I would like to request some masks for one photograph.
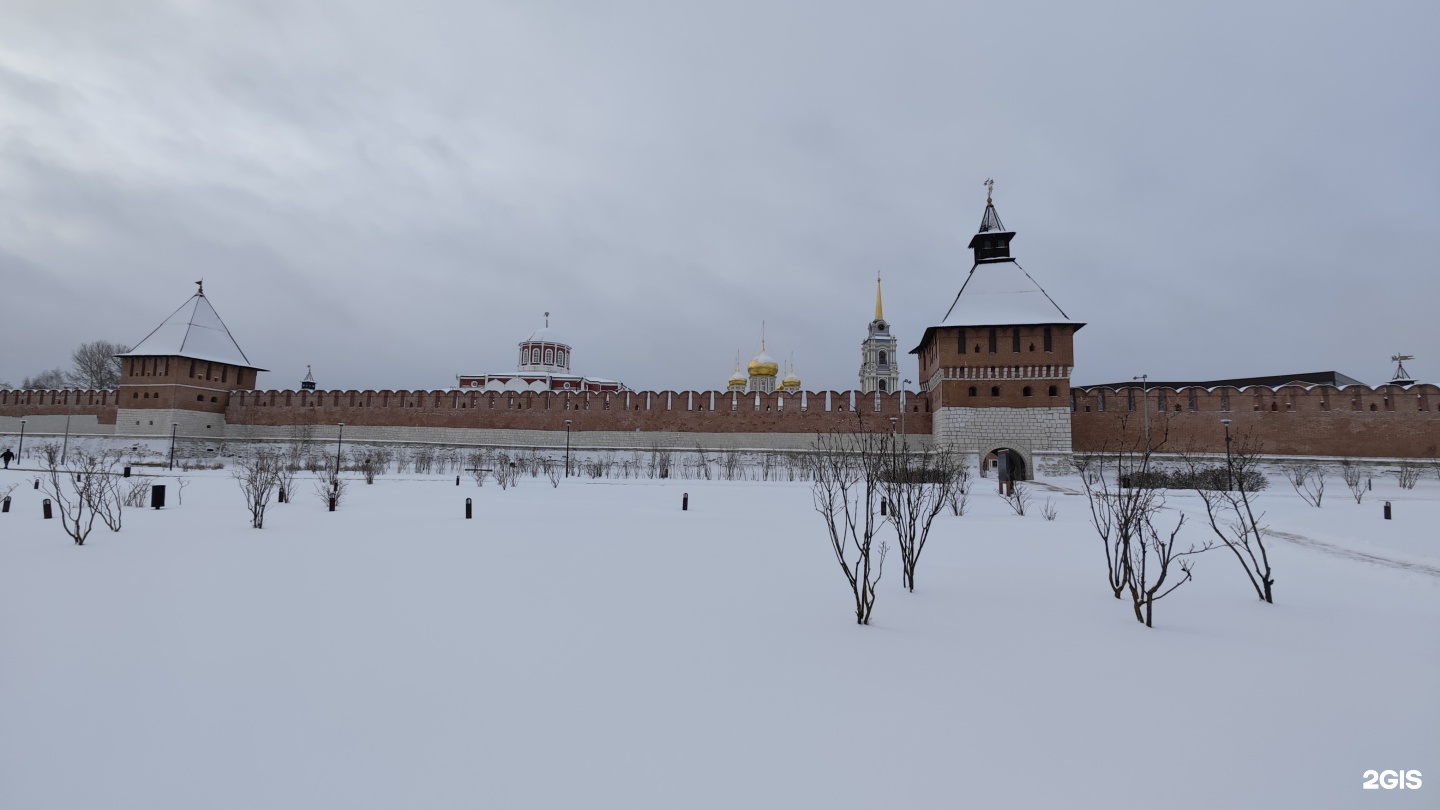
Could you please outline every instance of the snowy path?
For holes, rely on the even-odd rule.
[[[1279,538],[1303,547],[1344,558],[1433,576],[1440,577],[1440,568],[1425,564],[1401,560],[1342,547],[1297,534],[1270,529],[1266,529],[1265,534]]]

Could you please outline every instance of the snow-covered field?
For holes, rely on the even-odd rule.
[[[82,549],[40,516],[40,495],[16,472],[0,473],[0,489],[17,482],[12,513],[0,515],[0,808],[883,808],[1317,808],[1440,807],[1440,484],[1433,476],[1403,494],[1389,477],[1360,505],[1334,491],[1320,511],[1304,505],[1278,476],[1261,499],[1269,525],[1293,538],[1272,540],[1278,605],[1258,603],[1227,551],[1200,556],[1194,581],[1156,605],[1156,629],[1146,629],[1106,590],[1103,558],[1082,497],[1051,490],[1060,518],[1017,517],[982,484],[967,516],[940,516],[913,594],[901,591],[898,558],[891,556],[870,627],[859,627],[805,483],[673,482],[524,479],[511,491],[435,475],[351,482],[348,502],[329,514],[304,481],[295,504],[272,505],[265,530],[254,530],[229,472],[192,473],[180,506],[172,485],[166,510],[128,510],[120,534],[99,527]],[[1420,790],[1362,790],[1363,771],[1421,769]],[[476,519],[463,520],[464,497],[475,498]],[[1384,498],[1395,502],[1395,520],[1380,520]]]

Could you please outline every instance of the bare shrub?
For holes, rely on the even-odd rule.
[[[1362,502],[1367,489],[1363,468],[1349,459],[1342,459],[1341,464],[1342,477],[1350,491],[1358,506]]]
[[[1026,512],[1032,501],[1028,488],[1024,487],[1019,481],[1011,483],[1009,494],[1001,494],[1000,496],[1014,512],[1018,516],[1025,516]]]
[[[102,496],[101,492],[108,484],[104,481],[106,470],[104,461],[96,454],[81,452],[69,459],[63,468],[57,464],[48,466],[42,482],[42,489],[58,510],[62,527],[77,545],[83,545],[91,530],[98,515],[95,506]]]
[[[330,470],[316,479],[313,489],[317,497],[328,508],[333,497],[337,510],[344,501],[348,488],[347,481]]]
[[[964,458],[960,458],[956,466],[956,484],[950,491],[947,502],[954,516],[963,516],[968,507],[972,484],[969,464]]]
[[[1056,520],[1058,516],[1058,512],[1054,504],[1053,499],[1047,497],[1044,505],[1041,510],[1041,514],[1044,520],[1052,522]]]
[[[562,476],[562,472],[560,466],[548,461],[544,466],[545,475],[552,485],[552,488],[558,488]]]
[[[144,508],[150,492],[151,483],[148,479],[136,477],[132,478],[123,498],[124,506],[135,508]]]
[[[902,562],[902,585],[913,593],[915,586],[915,569],[928,537],[934,519],[950,500],[952,491],[958,484],[957,468],[965,465],[950,451],[929,449],[913,450],[894,450],[896,441],[892,434],[881,441],[892,446],[888,465],[883,474],[881,488],[882,494],[891,506],[890,523],[895,529]]]
[[[1325,478],[1325,474],[1320,465],[1310,462],[1295,462],[1282,465],[1282,469],[1287,479],[1300,497],[1307,503],[1319,509],[1323,501]]]
[[[252,517],[252,527],[258,529],[263,528],[265,512],[271,497],[279,483],[283,460],[278,453],[270,450],[258,450],[248,455],[237,457],[231,474],[240,487]]]
[[[1264,515],[1255,513],[1255,504],[1258,494],[1250,489],[1247,483],[1254,478],[1248,472],[1258,467],[1260,462],[1260,446],[1247,435],[1242,439],[1237,450],[1230,453],[1228,464],[1233,468],[1235,485],[1232,489],[1220,490],[1196,489],[1202,500],[1212,532],[1233,554],[1242,567],[1258,598],[1267,603],[1273,603],[1274,576],[1264,539],[1265,531],[1260,522]]]
[[[39,443],[37,448],[46,468],[51,468],[59,465],[62,454],[62,446],[60,442],[48,441]]]
[[[875,536],[883,519],[877,514],[880,492],[884,435],[857,433],[852,434],[830,433],[819,436],[813,446],[813,473],[812,496],[814,507],[825,523],[833,553],[852,591],[856,623],[868,626],[872,614],[877,584],[881,578],[888,545],[882,541],[876,547]]]
[[[183,505],[183,491],[191,482],[185,478],[176,478],[177,496],[177,505]]]
[[[1418,482],[1422,469],[1419,463],[1409,460],[1402,460],[1399,464],[1396,474],[1397,480],[1401,489],[1406,490],[1412,490]]]

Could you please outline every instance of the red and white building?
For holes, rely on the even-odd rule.
[[[621,382],[609,379],[578,375],[571,372],[572,347],[548,326],[548,312],[546,326],[536,330],[520,342],[517,370],[510,372],[468,375],[457,375],[457,389],[464,390],[507,392],[544,391],[565,392],[610,392],[628,390]]]

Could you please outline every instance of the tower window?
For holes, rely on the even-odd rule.
[[[1052,385],[1048,389],[1048,396],[1053,397],[1058,397],[1058,386]]]
[[[1019,327],[1012,327],[1012,353],[1021,353],[1021,340]]]
[[[878,390],[883,393],[887,392],[887,381],[883,379],[878,381]]]
[[[539,348],[533,348],[531,351],[531,364],[539,364],[541,361],[541,352]]]
[[[970,386],[968,389],[968,397],[976,397],[978,394],[977,388],[974,386]]]
[[[545,363],[549,364],[553,364],[554,360],[554,353],[553,349],[545,349]]]
[[[995,353],[998,351],[997,346],[997,329],[993,327],[989,329],[989,353]]]
[[[1043,331],[1043,348],[1045,352],[1049,352],[1053,351],[1053,346],[1052,327],[1046,326]]]
[[[1022,395],[1025,397],[1029,397],[1033,396],[1033,392],[1031,386],[1025,386],[1022,390]]]
[[[1000,397],[1000,388],[997,386],[991,388],[990,396],[995,397]]]
[[[882,350],[879,354],[879,365],[884,366],[888,364],[888,353]]]
[[[966,354],[966,331],[963,327],[958,330],[958,353],[962,354]]]

